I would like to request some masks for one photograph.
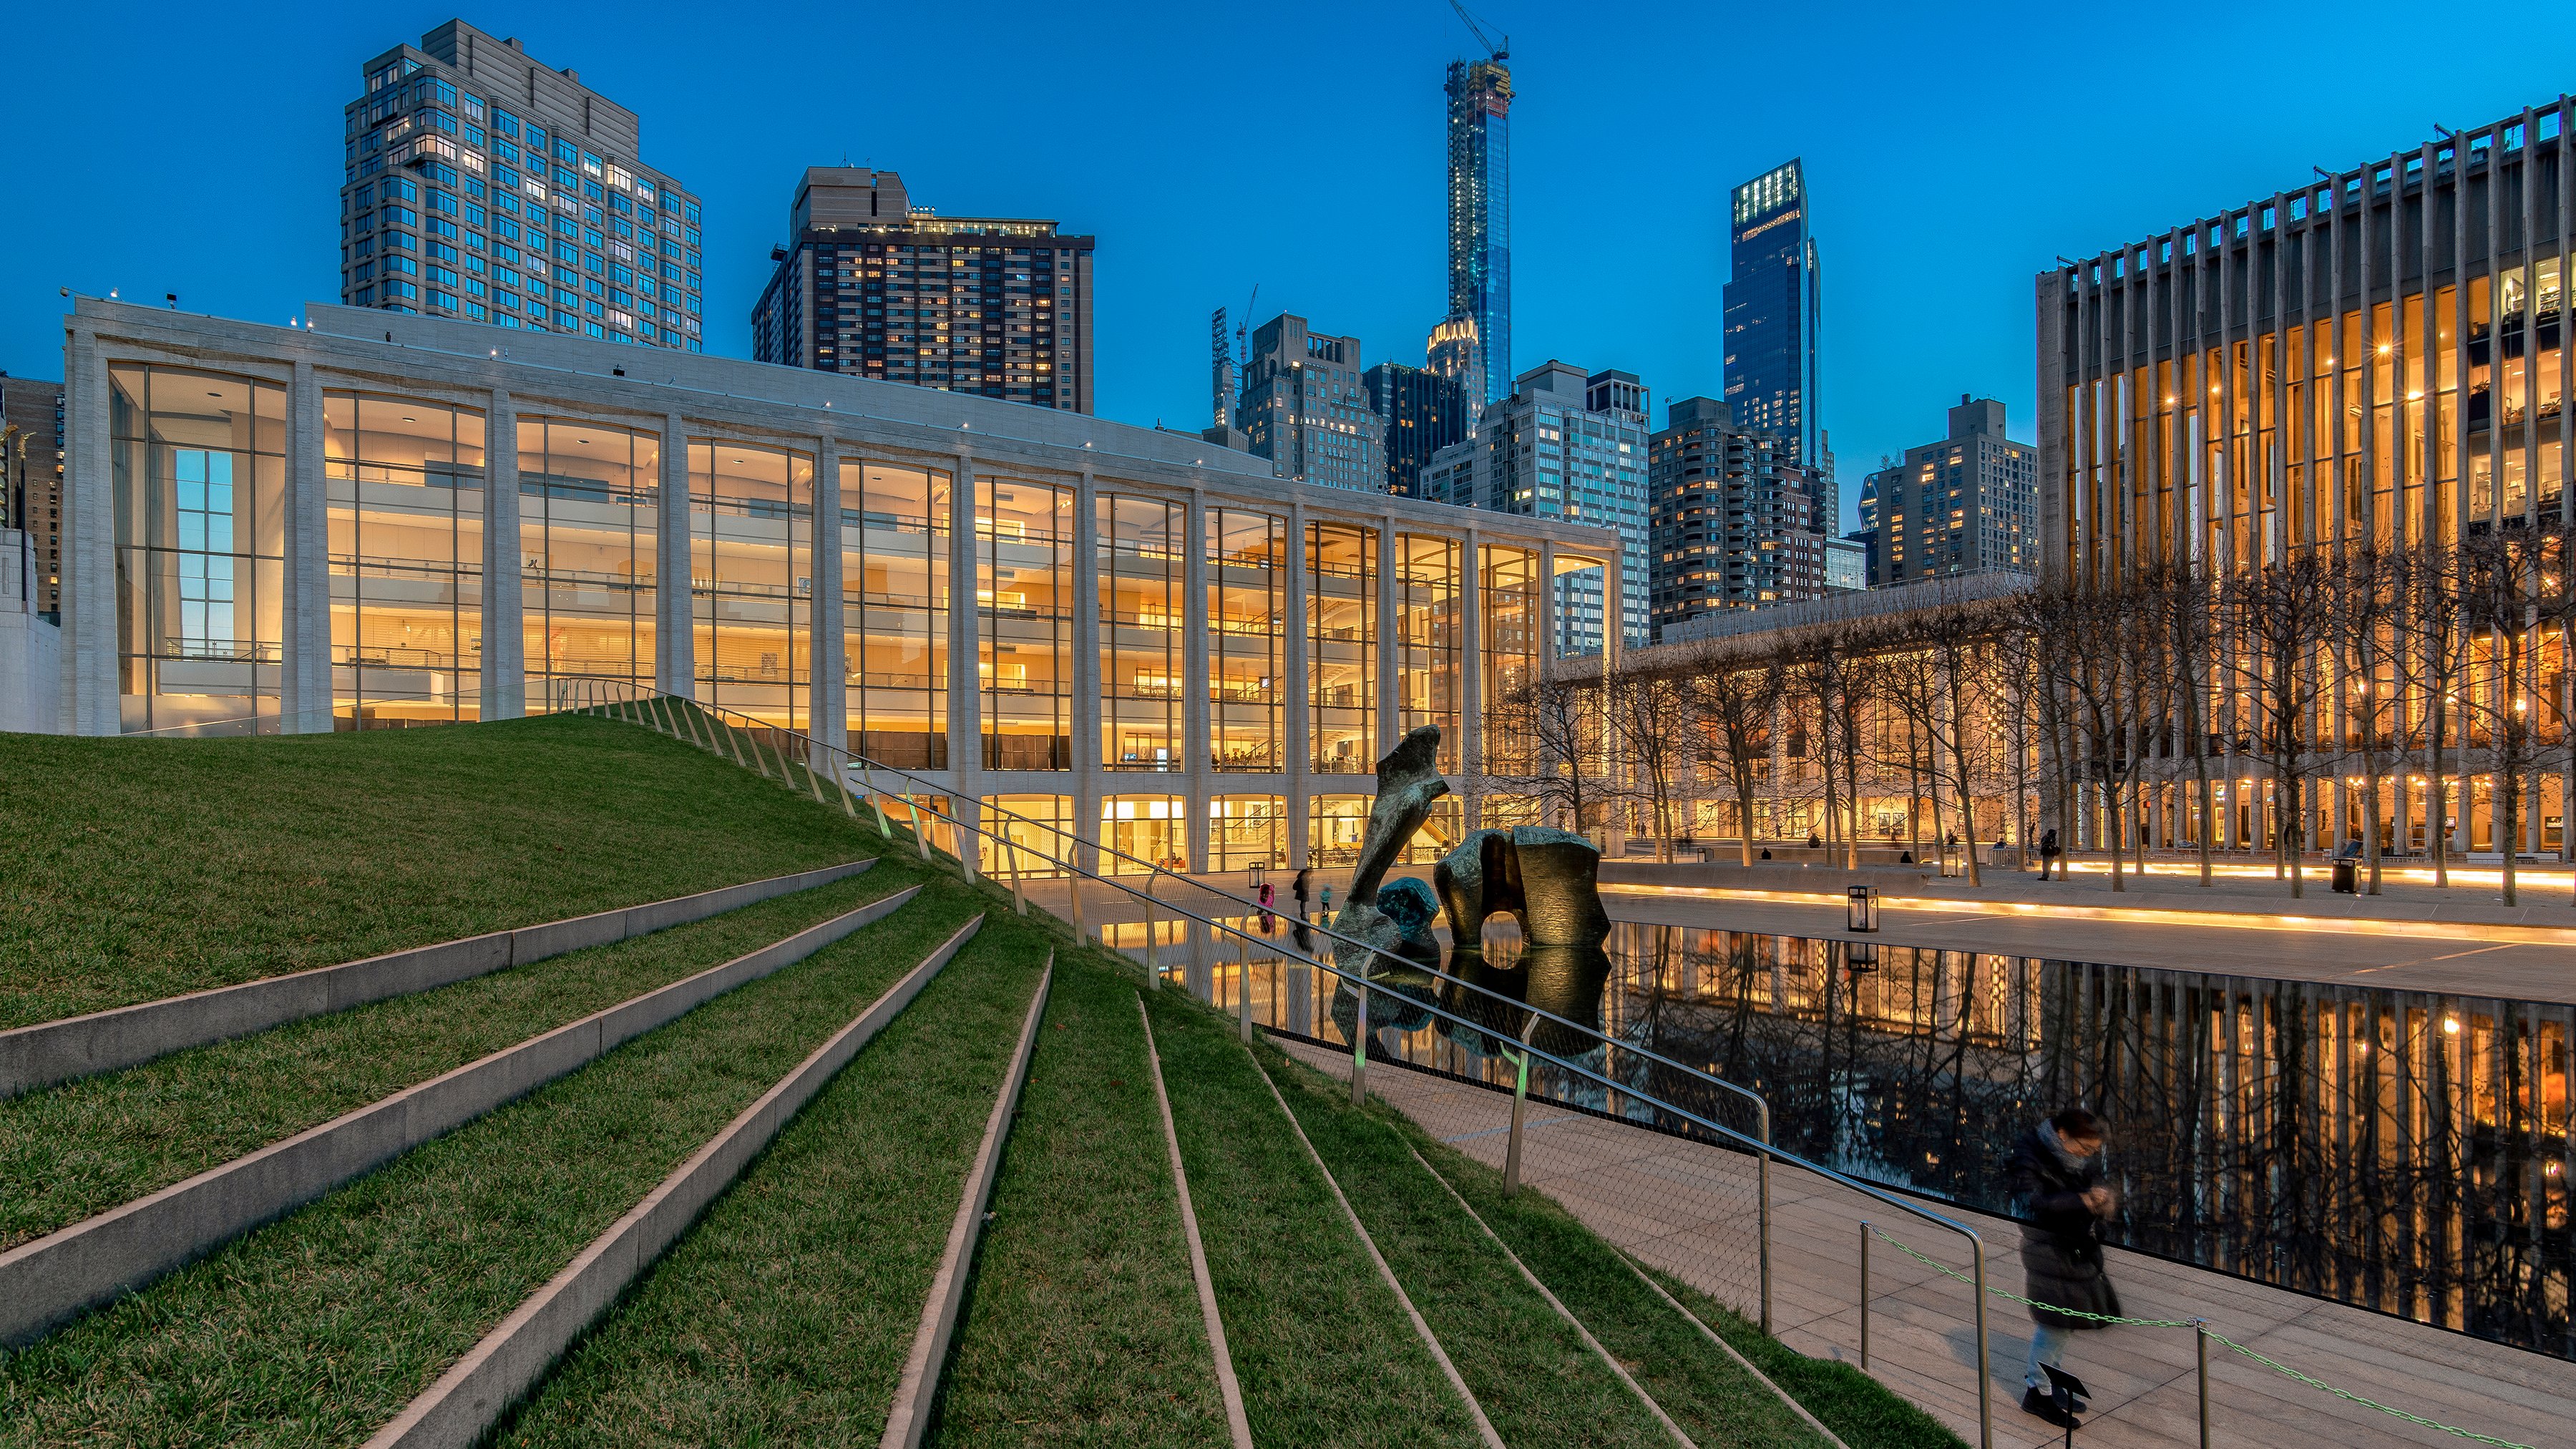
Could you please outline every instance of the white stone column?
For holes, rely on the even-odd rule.
[[[526,713],[524,611],[517,424],[514,402],[505,388],[492,388],[486,410],[486,458],[483,519],[482,574],[479,611],[481,643],[480,718],[487,721],[521,717]]]
[[[1465,829],[1480,828],[1482,798],[1485,792],[1483,670],[1484,638],[1482,615],[1480,533],[1472,527],[1465,530],[1461,544],[1458,609],[1459,631],[1458,651],[1460,678],[1455,682],[1459,704],[1459,737],[1456,743],[1457,777],[1463,797],[1462,820]]]
[[[1554,673],[1554,663],[1558,655],[1558,615],[1554,543],[1543,539],[1539,551],[1539,576],[1534,587],[1531,605],[1538,644],[1537,654],[1540,677],[1545,678]]]
[[[1204,872],[1210,865],[1211,694],[1206,527],[1207,512],[1204,487],[1193,486],[1185,508],[1184,605],[1184,755],[1188,785],[1187,854],[1193,868]]]
[[[1392,514],[1371,520],[1377,532],[1375,595],[1376,722],[1377,758],[1382,759],[1402,739],[1405,729],[1399,724],[1397,680],[1401,623],[1397,611],[1397,591],[1395,586],[1396,548],[1396,521]]]
[[[1077,481],[1074,528],[1074,566],[1073,688],[1076,704],[1071,728],[1072,772],[1075,789],[1073,829],[1086,842],[1099,843],[1103,797],[1107,791],[1101,711],[1097,702],[1103,699],[1101,652],[1098,515],[1098,481],[1087,469]]]
[[[1289,866],[1293,870],[1307,864],[1309,844],[1312,710],[1313,691],[1307,570],[1307,522],[1302,504],[1291,503],[1287,517],[1283,678],[1279,682],[1283,714],[1283,809],[1287,812]]]
[[[827,435],[817,439],[809,552],[810,609],[808,734],[823,747],[847,747],[845,600],[843,582],[841,475],[838,442]]]
[[[695,699],[694,602],[691,529],[690,466],[687,429],[683,418],[676,413],[665,416],[661,444],[661,474],[656,515],[655,688],[687,698]]]
[[[280,725],[281,733],[328,732],[332,727],[332,645],[322,398],[318,377],[309,359],[295,360],[288,401],[287,514],[285,546]]]
[[[949,644],[948,718],[949,776],[962,794],[973,793],[982,770],[980,666],[976,520],[976,484],[973,458],[961,449],[953,464],[949,518],[951,597]]]
[[[90,328],[75,326],[66,343],[66,473],[62,505],[63,623],[61,727],[74,735],[112,735],[121,732],[121,680],[115,545],[116,516],[110,418],[111,385],[105,356]]]

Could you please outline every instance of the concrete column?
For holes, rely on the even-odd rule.
[[[521,717],[526,713],[524,616],[517,423],[514,403],[506,388],[492,388],[486,410],[486,451],[480,615],[481,644],[480,718],[487,721]]]
[[[845,608],[841,540],[841,475],[838,443],[833,437],[817,438],[810,548],[809,734],[819,745],[847,748]]]
[[[694,637],[695,611],[691,537],[690,463],[685,422],[677,413],[665,416],[661,444],[661,473],[656,520],[655,658],[653,684],[662,691],[692,699],[696,698]]]
[[[975,472],[972,456],[961,451],[954,460],[949,515],[951,599],[949,626],[948,745],[950,776],[965,793],[982,771],[980,668],[980,608],[978,597]]]
[[[1188,787],[1187,855],[1194,869],[1206,870],[1210,864],[1209,801],[1211,797],[1211,695],[1205,489],[1193,486],[1185,510],[1184,599],[1184,745]]]
[[[1073,696],[1076,702],[1071,731],[1074,802],[1074,829],[1086,840],[1099,844],[1103,798],[1108,792],[1102,713],[1097,704],[1104,696],[1101,656],[1098,509],[1098,478],[1087,470],[1077,482],[1074,543]]]
[[[1558,599],[1556,587],[1554,546],[1552,541],[1542,540],[1539,551],[1539,577],[1533,590],[1532,607],[1536,613],[1535,626],[1537,631],[1539,672],[1543,679],[1554,673],[1554,662],[1558,655]]]
[[[1402,737],[1405,729],[1399,722],[1397,680],[1401,623],[1397,612],[1396,567],[1396,519],[1390,514],[1371,521],[1377,532],[1376,625],[1376,716],[1377,758],[1383,758]]]
[[[295,361],[288,400],[287,483],[280,722],[281,733],[327,732],[332,729],[332,663],[327,530],[328,503],[324,469],[322,400],[318,377],[309,359]]]
[[[1458,608],[1460,677],[1456,683],[1459,706],[1459,738],[1456,743],[1458,781],[1463,798],[1462,815],[1464,829],[1480,828],[1482,799],[1485,792],[1483,669],[1480,533],[1472,527],[1464,531],[1461,547]]]
[[[1287,517],[1284,664],[1285,677],[1279,682],[1284,718],[1283,807],[1287,814],[1289,867],[1293,870],[1308,862],[1310,813],[1311,737],[1313,687],[1308,590],[1307,522],[1302,504],[1291,503]]]
[[[121,732],[121,715],[114,484],[110,418],[111,385],[105,356],[88,327],[74,327],[66,344],[66,472],[62,507],[63,623],[61,728],[76,735],[111,735]]]

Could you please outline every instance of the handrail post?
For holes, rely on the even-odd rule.
[[[884,809],[880,793],[873,783],[872,770],[863,765],[861,773],[863,784],[870,796],[871,807],[883,839],[891,841],[891,826]]]
[[[908,792],[904,797],[916,843],[920,860],[925,864],[930,863],[931,855],[918,804]]]
[[[1515,1055],[1517,1067],[1507,1146],[1503,1193],[1506,1200],[1516,1197],[1521,1185],[1523,1133],[1530,1065],[1529,1053],[1525,1050]]]
[[[1978,1380],[1977,1392],[1980,1421],[1980,1449],[1993,1449],[1993,1432],[1990,1357],[1990,1345],[1988,1340],[1986,1266],[1982,1239],[1970,1233],[1975,1273],[1975,1328],[1977,1336],[1976,1360]]]
[[[2196,1343],[2196,1372],[2198,1395],[2198,1442],[2201,1449],[2208,1449],[2210,1442],[2210,1390],[2208,1372],[2208,1354],[2209,1334],[2205,1319],[2194,1319]]]
[[[1772,1230],[1771,1132],[1767,1099],[1757,1098],[1759,1131],[1765,1150],[1757,1154],[1759,1257],[1760,1327],[1767,1334],[1772,1331],[1773,1284]],[[1864,1288],[1866,1259],[1864,1255]]]
[[[1242,1041],[1249,1045],[1255,1038],[1251,1011],[1250,992],[1252,981],[1252,968],[1247,937],[1239,932],[1236,936],[1238,951],[1238,1027]]]
[[[1006,840],[1003,844],[1003,849],[1007,856],[1010,871],[1015,910],[1017,914],[1024,917],[1028,913],[1018,844]]]
[[[1870,1362],[1870,1258],[1872,1226],[1868,1219],[1861,1219],[1859,1226],[1859,1339],[1859,1364],[1865,1372]]]
[[[1363,966],[1357,985],[1357,1014],[1353,1036],[1353,1064],[1351,1082],[1351,1102],[1354,1107],[1364,1107],[1365,1090],[1366,1046],[1369,1034],[1369,991]]]
[[[1144,963],[1150,984],[1159,986],[1161,982],[1157,961],[1156,925],[1149,878],[1149,889],[1145,913]]]
[[[833,778],[845,811],[845,815],[855,820],[857,816],[854,795],[847,782],[844,768],[837,762],[832,764],[830,772]]]

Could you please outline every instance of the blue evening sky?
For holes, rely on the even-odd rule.
[[[1515,367],[1555,358],[1639,373],[1660,400],[1719,393],[1727,188],[1793,155],[1804,155],[1824,264],[1825,420],[1849,501],[1877,457],[1935,437],[1962,390],[2004,398],[2016,437],[2032,436],[2032,275],[2059,253],[2079,257],[2339,168],[2555,97],[2568,79],[2561,45],[2413,46],[2427,11],[2378,2],[2080,14],[2061,5],[1573,5],[1481,0],[1480,17],[1512,38]],[[1444,305],[1442,68],[1473,45],[1444,0],[1360,4],[518,5],[485,2],[464,17],[641,113],[645,158],[704,197],[709,351],[748,355],[748,320],[801,167],[849,160],[899,170],[916,200],[950,213],[1043,216],[1098,237],[1097,411],[1125,422],[1203,425],[1208,312],[1260,290],[1258,321],[1283,308],[1364,340],[1367,358],[1415,362]],[[0,129],[0,369],[60,376],[59,285],[282,324],[309,298],[335,299],[340,117],[366,59],[459,13],[428,6],[30,5],[12,24]]]

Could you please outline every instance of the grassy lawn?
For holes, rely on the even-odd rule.
[[[1234,1038],[1232,1024],[1170,990],[1149,997],[1201,1230],[1253,1436],[1263,1445],[1438,1446],[1473,1449],[1481,1443],[1464,1408],[1353,1236],[1330,1192],[1281,1117],[1256,1064]]]
[[[1140,975],[1107,963],[1095,952],[1061,953],[1048,1015],[981,1247],[967,1314],[946,1373],[932,1442],[955,1447],[1018,1444],[1144,1446],[1224,1444],[1227,1426],[1190,1269],[1137,1008]]]
[[[740,988],[100,1312],[0,1361],[0,1445],[103,1443],[313,1445],[354,1443],[385,1421],[721,1126],[948,935],[981,903],[964,889],[940,886],[883,922],[769,978]]]
[[[1624,1446],[1628,1449],[1668,1448],[1673,1441],[1652,1415],[1475,1227],[1414,1158],[1388,1109],[1374,1102],[1366,1112],[1350,1108],[1346,1088],[1263,1044],[1262,1055],[1268,1069],[1395,1272],[1506,1443],[1531,1449],[1552,1445]],[[1778,1417],[1793,1417],[1774,1401]]]
[[[1018,920],[994,916],[955,962],[841,1074],[516,1414],[497,1438],[502,1445],[682,1445],[874,1442],[883,1425],[978,1144],[1009,1063],[1048,942]]]
[[[103,1211],[602,1008],[750,952],[919,881],[918,867],[894,856],[861,876],[644,937],[567,954],[416,995],[390,999],[0,1101],[0,1250]]]
[[[0,735],[0,923],[0,1029],[454,938],[704,890],[875,853],[875,835],[841,813],[775,788],[754,788],[737,766],[634,726],[581,716],[428,729],[243,740],[139,740]]]

